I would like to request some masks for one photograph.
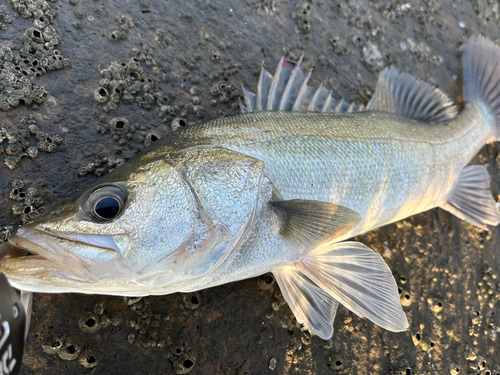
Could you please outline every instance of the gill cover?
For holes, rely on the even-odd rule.
[[[255,212],[265,163],[242,154],[219,148],[190,148],[156,159],[147,154],[128,163],[129,169],[118,169],[74,199],[58,205],[21,229],[11,240],[13,245],[24,248],[37,255],[26,257],[11,257],[1,260],[0,267],[15,286],[28,291],[102,293],[116,295],[139,295],[162,294],[178,291],[197,283],[198,279],[217,268],[238,245],[251,226]]]

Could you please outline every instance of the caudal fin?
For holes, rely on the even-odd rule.
[[[465,101],[470,101],[479,100],[489,109],[496,122],[496,129],[495,140],[500,141],[500,48],[491,41],[485,38],[479,37],[480,38],[471,37],[466,43],[463,55],[463,71],[464,89],[463,96]]]

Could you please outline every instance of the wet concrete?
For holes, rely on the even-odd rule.
[[[11,181],[24,180],[48,205],[70,196],[139,151],[147,143],[170,132],[172,126],[186,126],[237,113],[240,83],[254,91],[262,61],[272,72],[281,55],[294,59],[305,53],[305,67],[314,69],[313,84],[325,79],[337,96],[365,104],[373,91],[379,69],[390,64],[434,84],[459,101],[461,91],[460,74],[460,47],[467,37],[478,32],[497,42],[500,38],[498,2],[486,1],[307,1],[239,0],[231,2],[207,1],[186,2],[142,0],[137,2],[69,0],[46,4],[56,15],[51,22],[61,40],[53,47],[70,63],[32,78],[29,87],[45,87],[44,101],[27,106],[20,100],[1,114],[1,128],[28,129],[30,115],[42,133],[62,135],[62,143],[52,152],[40,151],[35,158],[23,157],[13,170],[1,163],[0,225],[21,224],[21,216],[12,215]],[[282,298],[276,285],[253,279],[227,285],[186,296],[180,294],[131,300],[116,297],[73,295],[35,295],[31,332],[28,336],[22,374],[146,373],[237,374],[495,374],[500,372],[500,283],[499,229],[478,230],[441,210],[437,209],[363,235],[358,239],[384,255],[397,280],[411,328],[405,333],[390,333],[342,308],[336,318],[334,338],[326,342],[300,329]],[[16,55],[35,35],[29,33],[38,15],[18,17],[24,1],[2,1],[0,41]],[[500,194],[499,145],[486,146],[474,161],[488,166],[495,198]],[[136,81],[124,84],[121,63],[128,63],[136,60],[140,90],[131,88]],[[128,120],[127,132],[112,126],[121,118]],[[27,134],[31,146],[38,145],[35,134]],[[33,1],[35,8],[45,4]]]

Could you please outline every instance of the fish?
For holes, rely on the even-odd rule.
[[[410,326],[399,299],[397,283],[381,255],[352,237],[439,206],[471,224],[481,227],[499,224],[500,216],[490,192],[488,172],[483,165],[467,165],[485,144],[499,140],[500,92],[500,49],[486,38],[469,38],[463,52],[464,104],[461,112],[441,90],[391,66],[380,72],[373,96],[366,107],[336,100],[324,86],[314,87],[307,85],[312,72],[305,73],[301,61],[280,60],[274,76],[262,68],[255,94],[244,88],[240,115],[217,119],[169,134],[73,198],[58,203],[22,227],[1,246],[11,250],[0,261],[0,267],[14,287],[28,292],[105,294],[132,297],[192,292],[272,272],[294,316],[313,334],[327,340],[333,336],[333,323],[340,304],[388,331],[402,332]],[[14,249],[25,249],[33,255],[21,255]]]

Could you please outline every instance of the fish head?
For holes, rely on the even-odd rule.
[[[217,261],[214,248],[221,247],[217,239],[218,231],[210,221],[203,217],[195,194],[180,172],[164,159],[128,163],[73,198],[51,207],[33,221],[21,227],[15,235],[9,237],[9,244],[1,244],[5,247],[23,249],[35,255],[20,256],[19,252],[14,252],[0,260],[0,271],[4,272],[14,286],[20,289],[37,292],[72,292],[135,296],[153,294],[157,288],[165,293],[176,291],[176,284],[187,278],[192,278],[207,271],[207,267]]]

